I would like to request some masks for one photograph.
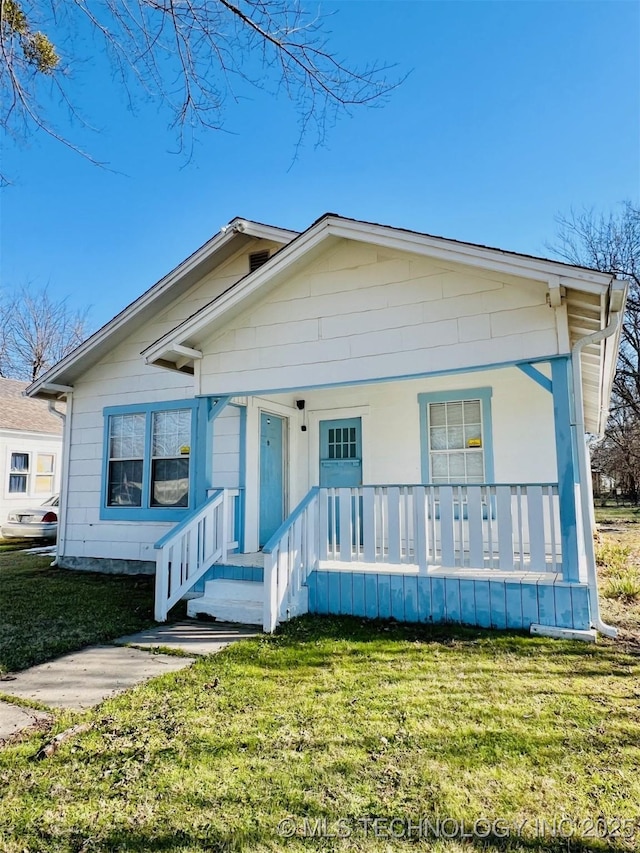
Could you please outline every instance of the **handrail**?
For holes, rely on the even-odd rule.
[[[313,487],[288,517],[283,522],[280,526],[274,533],[263,548],[262,551],[266,554],[272,553],[284,535],[295,522],[313,500],[315,496],[319,493],[319,487]]]
[[[155,615],[156,621],[165,621],[171,608],[205,573],[216,561],[226,559],[227,550],[238,545],[233,540],[235,501],[238,490],[219,489],[196,510],[154,544],[156,551]]]
[[[264,602],[263,625],[265,632],[272,632],[280,621],[292,614],[306,610],[300,607],[300,602],[304,595],[306,582],[309,572],[317,567],[319,558],[319,488],[314,486],[264,546]]]
[[[180,535],[185,529],[191,525],[195,517],[199,515],[223,493],[224,489],[218,489],[211,495],[207,499],[204,503],[194,510],[179,523],[165,534],[154,545],[154,549],[158,550],[163,548],[170,540]]]

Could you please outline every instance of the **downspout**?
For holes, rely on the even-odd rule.
[[[622,311],[611,311],[609,322],[607,326],[578,340],[572,348],[572,356],[576,442],[580,480],[582,484],[587,484],[590,477],[590,466],[587,459],[582,384],[581,353],[585,346],[599,342],[615,334],[622,319]],[[584,485],[583,485],[581,498],[581,508],[583,528],[585,539],[585,550],[591,614],[593,627],[607,637],[615,638],[618,632],[616,628],[603,622],[600,613],[600,608],[592,520],[592,516],[588,502],[584,497]]]
[[[72,401],[72,392],[68,391],[66,399],[66,413],[62,412],[55,407],[56,400],[48,400],[48,408],[51,413],[61,419],[63,423],[63,449],[61,462],[62,466],[60,491],[58,537],[55,558],[51,564],[51,568],[59,566],[60,547],[61,541],[64,548],[67,509],[66,505],[68,490],[68,465],[69,455]]]

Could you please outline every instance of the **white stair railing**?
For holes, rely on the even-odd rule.
[[[221,489],[212,493],[205,503],[159,540],[154,546],[158,553],[156,559],[155,604],[155,620],[161,622],[166,621],[169,610],[203,575],[215,562],[224,561],[228,552],[239,544],[234,540],[236,505],[239,490]]]
[[[319,495],[320,559],[329,561],[418,565],[421,569],[434,568],[484,569],[506,571],[560,572],[562,562],[558,488],[556,484],[462,484],[458,485],[391,485],[333,489],[321,488]]]
[[[270,633],[286,615],[286,611],[295,609],[305,583],[310,572],[317,568],[319,556],[318,495],[320,489],[312,488],[309,493],[275,533],[264,547],[264,614],[263,623],[264,631]]]

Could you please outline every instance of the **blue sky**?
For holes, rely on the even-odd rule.
[[[293,163],[298,120],[286,98],[253,92],[252,99],[228,106],[225,131],[201,136],[190,163],[177,154],[167,115],[153,103],[140,102],[134,116],[113,83],[106,58],[97,53],[76,68],[70,91],[99,133],[66,126],[62,112],[57,125],[111,167],[99,170],[48,137],[33,135],[25,148],[6,147],[2,165],[14,183],[2,192],[2,288],[48,285],[52,294],[89,310],[92,328],[103,324],[237,215],[300,230],[326,211],[528,253],[548,255],[544,242],[554,239],[554,214],[585,206],[606,212],[623,199],[640,200],[640,4],[636,2],[528,2],[524,0],[455,2],[343,0],[321,5],[331,16],[332,45],[337,53],[356,64],[376,59],[398,64],[391,75],[412,72],[382,108],[357,110],[330,130],[325,148],[316,148],[309,138]]]

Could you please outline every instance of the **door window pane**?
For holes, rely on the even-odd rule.
[[[357,437],[356,428],[352,427],[328,428],[328,459],[353,459],[357,458]]]

